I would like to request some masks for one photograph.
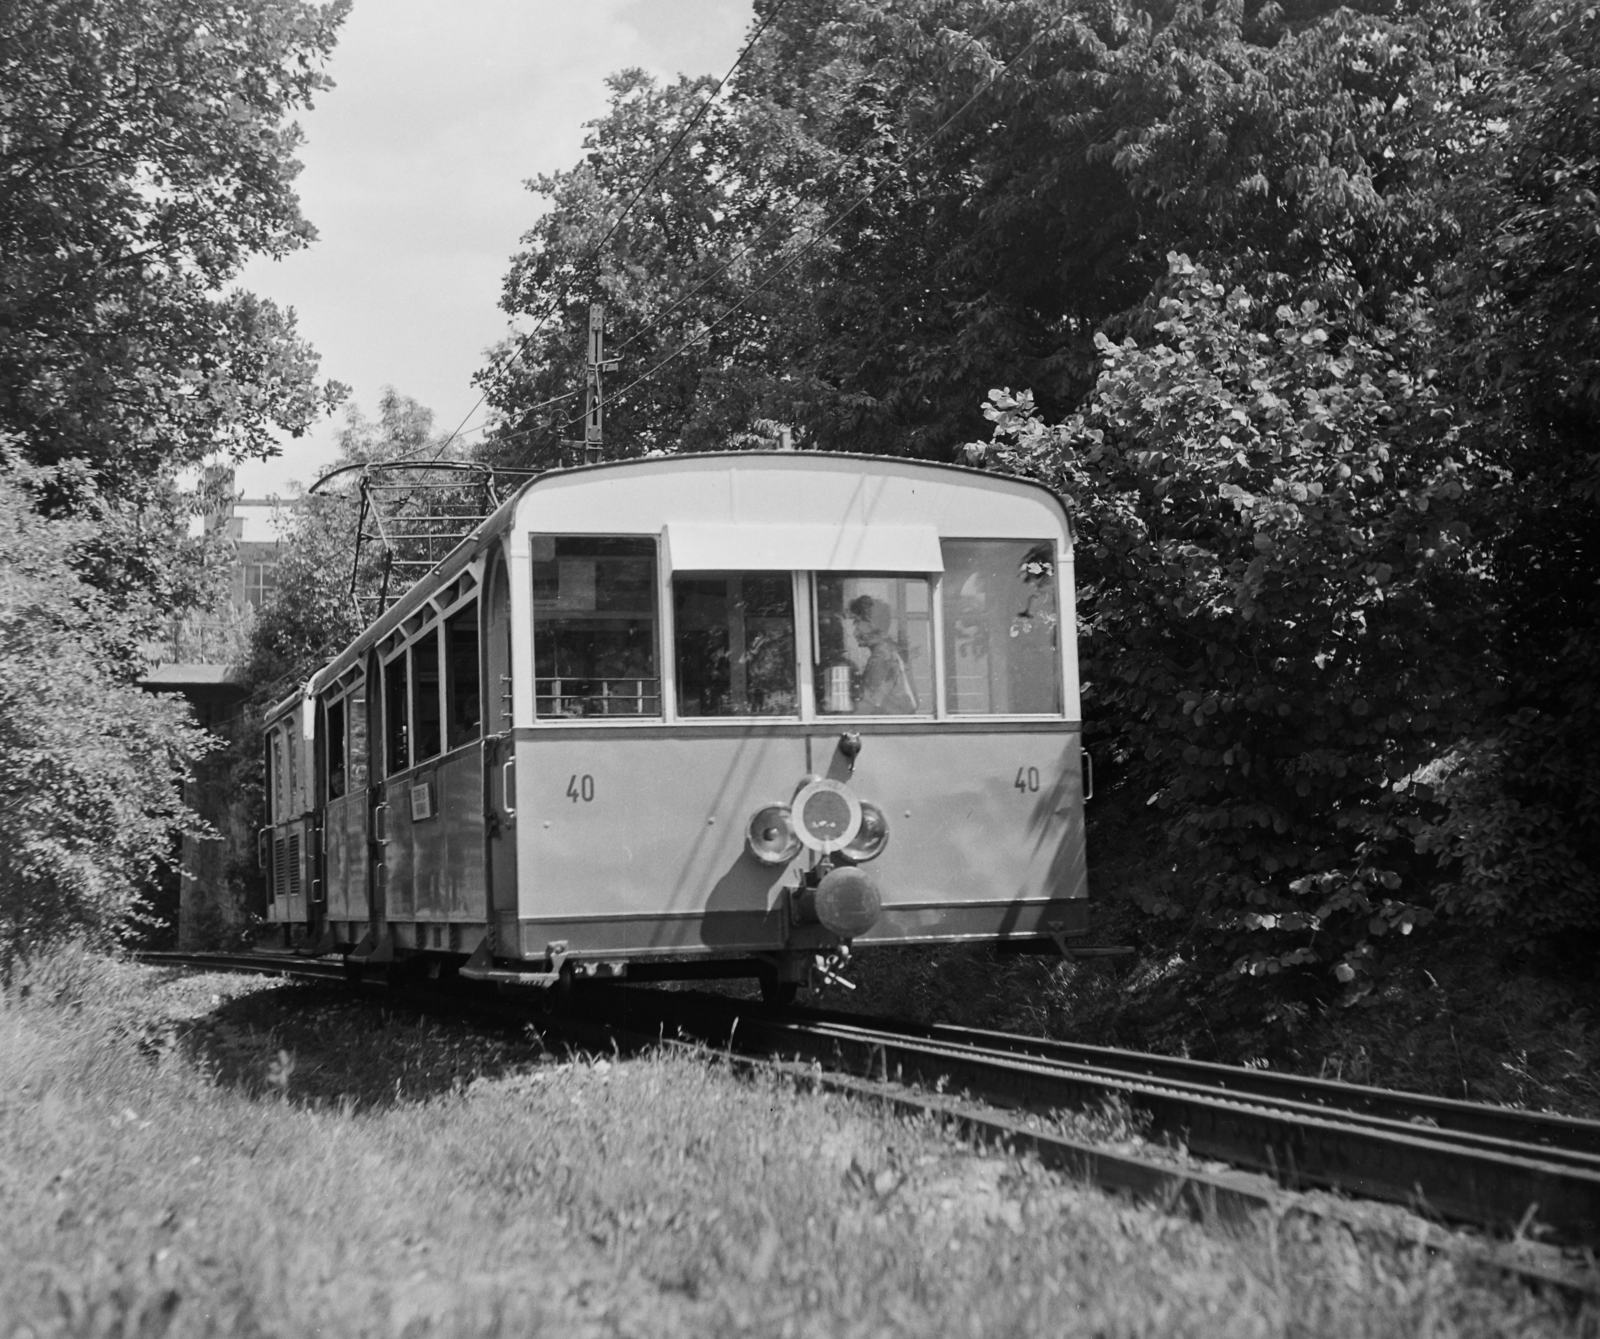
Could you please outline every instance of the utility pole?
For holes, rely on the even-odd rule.
[[[581,442],[564,438],[563,445],[582,446],[585,464],[602,460],[604,452],[603,429],[603,374],[615,371],[618,366],[617,360],[606,360],[604,353],[605,306],[599,302],[590,305],[589,316],[585,405],[585,433]]]

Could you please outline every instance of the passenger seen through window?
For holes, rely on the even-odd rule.
[[[818,574],[815,580],[816,626],[815,630],[817,711],[821,714],[900,715],[933,715],[931,604],[926,576]]]

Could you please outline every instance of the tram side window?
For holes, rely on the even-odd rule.
[[[535,536],[531,538],[536,715],[541,719],[602,716],[660,716],[662,707],[657,662],[656,601],[657,564],[655,539],[624,537]]]
[[[478,739],[481,726],[481,705],[479,673],[478,609],[474,601],[447,620],[445,633],[446,645],[448,748],[453,749]]]
[[[410,767],[410,735],[408,715],[408,654],[400,653],[384,667],[385,750],[387,774],[394,775]]]
[[[673,577],[673,591],[679,716],[714,716],[796,715],[797,711],[793,582],[791,573],[755,572],[751,573],[703,573]]]
[[[1062,708],[1054,550],[1049,542],[1006,540],[962,540],[943,542],[944,573],[942,587],[947,710],[953,715],[984,714],[1057,714]]]
[[[435,626],[412,644],[415,741],[415,761],[420,762],[439,754],[442,750],[443,716],[439,633]]]
[[[269,825],[275,823],[279,816],[279,807],[277,797],[277,789],[278,779],[281,773],[280,745],[278,733],[274,730],[267,734],[265,744],[265,781],[264,788],[266,797],[267,821]]]
[[[326,770],[328,799],[340,798],[346,793],[347,783],[346,758],[346,701],[341,699],[328,705],[325,718],[326,738]]]
[[[815,578],[815,636],[817,709],[820,714],[931,715],[934,707],[932,622],[929,580],[921,576],[818,573]]]
[[[350,793],[358,793],[368,786],[368,758],[367,705],[364,681],[359,681],[357,687],[345,698],[348,721],[348,789]]]

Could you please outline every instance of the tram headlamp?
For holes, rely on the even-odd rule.
[[[774,866],[786,865],[796,857],[802,848],[802,843],[794,828],[790,808],[786,805],[768,805],[757,811],[750,820],[747,831],[747,846],[753,857],[763,864]]]
[[[861,863],[872,860],[881,854],[886,847],[889,837],[889,828],[886,816],[878,806],[863,800],[860,805],[861,819],[856,835],[838,853],[852,863]]]

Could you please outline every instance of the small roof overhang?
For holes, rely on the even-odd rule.
[[[750,525],[675,523],[667,524],[664,534],[667,559],[673,571],[745,570],[892,572],[934,573],[943,571],[939,534],[933,525],[775,524]]]

